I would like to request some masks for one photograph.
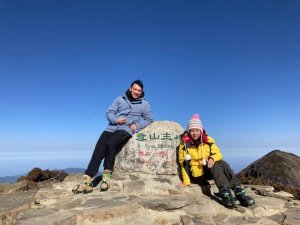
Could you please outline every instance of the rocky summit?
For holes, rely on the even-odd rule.
[[[246,208],[241,206],[233,209],[228,209],[221,204],[217,195],[218,191],[215,184],[211,182],[211,188],[202,188],[196,184],[189,186],[183,186],[178,174],[177,153],[177,148],[183,128],[176,123],[166,121],[162,122],[155,122],[140,132],[134,135],[118,155],[113,175],[107,192],[100,192],[99,183],[100,177],[95,178],[93,192],[88,194],[74,194],[71,189],[82,181],[82,174],[75,174],[67,176],[63,182],[51,182],[46,185],[39,185],[38,190],[30,191],[28,183],[24,180],[15,184],[0,185],[0,225],[83,225],[189,225],[214,225],[218,224],[227,225],[237,224],[242,225],[257,224],[280,225],[300,225],[300,201],[295,199],[293,195],[282,191],[275,191],[274,187],[269,185],[259,185],[249,182],[243,185],[247,194],[253,197],[256,204]],[[258,175],[268,171],[256,170]]]
[[[42,188],[37,191],[31,202],[18,208],[1,212],[0,217],[0,225],[7,225],[13,224],[20,225],[92,225],[96,224],[107,225],[174,225],[221,224],[225,225],[240,224],[266,224],[271,225],[285,224],[293,225],[300,224],[300,202],[294,199],[292,195],[285,192],[274,192],[274,188],[270,186],[260,186],[254,185],[246,186],[246,193],[255,198],[256,204],[248,208],[242,207],[231,209],[226,208],[213,197],[217,190],[215,185],[211,182],[211,196],[204,195],[200,187],[194,184],[189,187],[183,187],[178,176],[174,175],[156,175],[137,172],[127,172],[119,170],[114,172],[111,187],[107,192],[100,192],[98,185],[91,194],[75,194],[71,192],[72,187],[80,182],[82,174],[75,174],[67,176],[63,182],[54,184],[51,188]],[[272,196],[261,194],[266,192],[272,194]],[[0,198],[6,195],[2,194]]]

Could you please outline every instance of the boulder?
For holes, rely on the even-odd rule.
[[[177,164],[177,151],[180,141],[180,137],[184,130],[178,123],[166,121],[156,121],[139,132],[133,135],[129,141],[122,149],[116,158],[115,165],[115,169],[119,169],[130,172],[139,172],[153,174],[177,174],[178,165]]]

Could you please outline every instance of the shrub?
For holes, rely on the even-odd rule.
[[[25,180],[36,182],[40,182],[48,180],[63,181],[66,176],[69,174],[62,170],[43,170],[37,167],[35,168],[34,168],[26,175],[28,176],[23,176],[18,179],[18,181]]]

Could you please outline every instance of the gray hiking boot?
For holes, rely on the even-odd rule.
[[[108,170],[104,170],[102,174],[102,179],[100,185],[100,192],[103,192],[108,190],[110,186],[110,182],[112,174],[112,171]]]
[[[246,195],[245,190],[241,187],[240,186],[236,186],[234,189],[235,195],[237,199],[238,199],[242,206],[243,206],[247,207],[255,204],[255,202],[253,198],[249,196]]]
[[[232,208],[234,205],[232,201],[233,195],[232,197],[231,191],[230,189],[226,189],[224,190],[220,193],[221,195],[223,205],[224,205],[229,208]]]
[[[85,176],[84,174],[83,179],[79,185],[75,185],[72,190],[73,193],[77,194],[81,193],[85,194],[93,192],[92,178],[90,176],[86,175]]]

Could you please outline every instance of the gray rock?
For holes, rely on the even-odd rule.
[[[115,164],[115,168],[127,171],[133,172],[133,171],[145,173],[158,174],[177,174],[176,149],[179,145],[180,137],[184,130],[178,123],[166,121],[156,121],[142,130],[138,133],[133,135],[133,136],[129,141],[123,148],[116,158]]]
[[[170,199],[170,200],[165,199],[159,200],[161,199],[153,199],[155,200],[151,200],[145,201],[141,203],[144,208],[146,208],[159,211],[166,210],[171,210],[180,209],[191,204],[191,202],[188,202],[180,200],[174,200]]]
[[[136,180],[134,181],[124,182],[124,192],[127,193],[142,193],[145,189],[145,185],[144,181],[140,180]]]
[[[127,216],[131,216],[137,213],[141,206],[137,205],[133,205],[123,204],[124,205],[107,206],[107,207],[88,209],[83,211],[82,218],[80,218],[79,224],[84,224],[92,222],[94,223],[98,223],[102,221],[109,221],[117,219],[121,216],[123,218]]]
[[[192,218],[187,215],[183,215],[181,216],[180,217],[181,221],[183,225],[194,225],[193,220],[192,222]]]

